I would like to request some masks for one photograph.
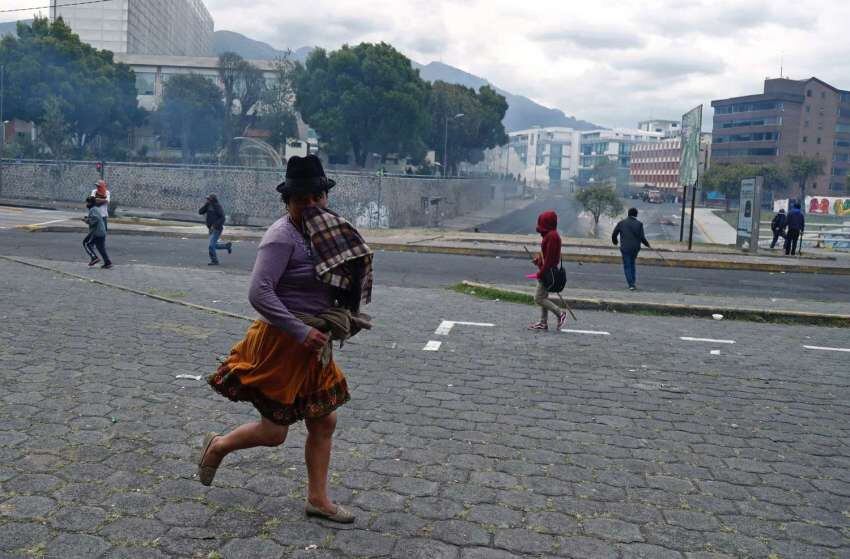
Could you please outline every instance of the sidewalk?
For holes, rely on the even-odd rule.
[[[803,257],[787,258],[779,251],[763,251],[754,256],[723,245],[697,244],[692,252],[687,252],[681,244],[674,242],[655,242],[653,250],[644,250],[640,258],[643,265],[713,269],[850,275],[850,254],[820,249],[808,249]],[[442,229],[386,229],[362,230],[371,247],[377,250],[432,253],[526,259],[528,256],[523,247],[535,251],[540,239],[535,235],[510,235],[448,231]],[[204,224],[158,219],[116,217],[109,221],[111,234],[162,236],[185,238],[205,238],[208,234]],[[617,248],[607,243],[607,239],[564,238],[563,260],[594,263],[621,263],[621,257]],[[46,225],[27,227],[30,231],[80,233],[86,227],[82,222],[74,219]],[[260,240],[266,228],[237,226],[226,228],[226,237],[233,240]]]
[[[843,327],[850,327],[850,303],[823,302],[776,298],[754,298],[726,297],[635,291],[618,292],[567,288],[560,296],[571,309],[599,310],[632,313],[646,313],[685,316],[710,317],[721,314],[721,320],[746,320],[760,322],[794,323]],[[521,285],[487,284],[472,282],[464,282],[456,290],[469,294],[487,298],[502,298],[518,302],[533,303],[536,286],[530,283]],[[561,301],[555,294],[549,298],[558,305]]]

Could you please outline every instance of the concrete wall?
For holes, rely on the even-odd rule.
[[[283,178],[283,172],[264,169],[119,163],[108,163],[104,173],[114,202],[123,207],[146,208],[168,212],[196,212],[208,193],[216,193],[224,206],[231,224],[266,224],[279,217],[282,211],[279,194],[273,189]],[[337,183],[331,194],[331,207],[361,227],[408,227],[435,225],[439,220],[455,217],[481,208],[491,200],[493,190],[486,181],[471,179],[434,179],[418,177],[384,177],[350,174],[329,174]],[[16,162],[4,159],[0,176],[0,198],[23,200],[46,200],[81,203],[90,192],[98,177],[94,162]],[[438,204],[431,203],[436,198],[442,199]]]

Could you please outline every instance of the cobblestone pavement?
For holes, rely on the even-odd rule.
[[[219,398],[201,381],[174,378],[179,374],[206,375],[246,329],[247,322],[156,300],[0,259],[0,481],[0,557],[110,558],[161,557],[331,558],[358,557],[501,559],[520,557],[704,558],[715,557],[850,557],[850,421],[848,353],[802,348],[850,346],[849,330],[583,312],[571,328],[610,333],[606,335],[526,331],[523,326],[537,316],[531,307],[472,299],[448,291],[377,287],[372,308],[378,327],[336,353],[351,383],[353,400],[341,409],[331,473],[332,496],[357,511],[356,525],[342,529],[304,518],[303,426],[294,427],[283,448],[250,450],[228,457],[210,489],[194,480],[196,453],[203,431],[227,429],[256,416],[251,407]],[[180,300],[247,314],[246,277],[214,271],[132,266],[92,271],[76,264],[41,263]],[[456,324],[446,336],[434,333],[443,320],[493,323],[492,327]],[[428,340],[443,342],[438,351],[422,351]],[[731,343],[685,340],[681,337],[736,341]]]

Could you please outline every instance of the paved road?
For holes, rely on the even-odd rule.
[[[647,237],[650,242],[656,239],[661,240],[670,240],[679,241],[681,218],[681,206],[676,204],[653,204],[637,200],[624,200],[625,207],[636,207],[639,211],[639,218],[644,224]],[[694,232],[694,242],[705,242],[704,237],[695,223]],[[684,236],[687,241],[689,230],[689,216],[686,214]]]
[[[535,234],[538,215],[546,210],[555,210],[559,216],[559,226],[561,233],[570,236],[584,237],[587,233],[587,225],[578,221],[577,217],[581,210],[577,204],[568,196],[553,196],[549,198],[538,200],[523,209],[515,211],[493,221],[482,225],[478,228],[481,232],[511,234]]]
[[[822,301],[850,301],[850,282],[843,276],[807,274],[777,274],[747,271],[728,271],[638,266],[638,285],[645,291],[746,297],[750,296],[807,299]],[[435,287],[452,285],[464,280],[504,284],[520,284],[526,282],[525,275],[532,270],[524,260],[468,257],[446,255],[380,252],[376,259],[379,281],[388,286],[413,287]],[[146,263],[159,265],[206,268],[206,246],[204,240],[115,235],[110,237],[108,244],[110,255],[118,266],[128,263]],[[2,231],[0,235],[0,254],[43,257],[51,259],[76,261],[83,258],[79,236],[68,233],[33,233],[21,231]],[[622,267],[611,264],[584,264],[566,263],[570,287],[621,291],[625,288]],[[221,270],[240,274],[250,273],[256,254],[256,242],[238,242],[232,255],[221,254]]]
[[[71,218],[75,218],[82,217],[85,213],[84,209],[77,212],[72,212],[4,206],[0,206],[0,230],[5,230],[28,225],[44,225],[61,222]]]
[[[609,334],[535,333],[522,329],[535,313],[530,307],[476,300],[443,290],[378,287],[371,308],[378,326],[336,353],[351,382],[353,400],[341,409],[332,465],[332,495],[359,514],[355,526],[343,530],[304,518],[303,427],[295,427],[283,448],[248,451],[228,458],[210,489],[193,479],[196,448],[204,430],[226,429],[256,416],[249,406],[230,403],[198,381],[174,378],[180,374],[206,375],[248,324],[0,260],[0,316],[7,328],[0,329],[0,553],[4,557],[170,557],[516,559],[523,557],[571,558],[846,557],[850,554],[846,513],[850,508],[850,392],[845,353],[805,349],[803,345],[848,347],[845,330],[585,312],[578,328]],[[76,264],[75,272],[177,297],[247,311],[245,276],[215,270],[126,265],[107,272]],[[457,325],[434,332],[444,320],[476,322],[493,326]],[[436,351],[422,351],[427,341],[442,342]]]

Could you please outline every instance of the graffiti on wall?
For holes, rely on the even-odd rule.
[[[807,197],[807,203],[808,213],[813,214],[817,214],[841,216],[850,216],[850,197],[846,198],[830,197]]]

